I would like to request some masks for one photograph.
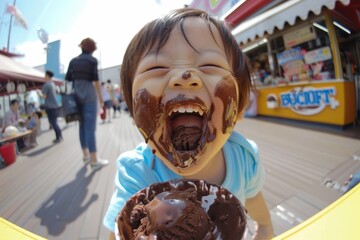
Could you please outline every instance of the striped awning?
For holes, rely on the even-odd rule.
[[[286,24],[294,25],[297,17],[299,17],[303,20],[307,20],[309,12],[312,12],[317,15],[321,14],[322,7],[326,7],[332,11],[335,7],[336,2],[340,2],[345,5],[349,5],[351,0],[289,0],[265,12],[238,25],[232,32],[238,42],[244,44],[248,42],[256,39],[256,37],[262,37],[265,33],[272,34],[276,28],[282,30]]]
[[[47,81],[44,77],[45,77],[45,73],[29,66],[23,64],[11,58],[4,55],[0,54],[0,96],[6,95],[10,93],[7,90],[6,84],[9,82],[14,82],[15,86],[19,86],[19,84],[24,84],[27,90],[37,89],[42,87]],[[63,85],[63,79],[53,78],[54,83],[59,86]],[[17,87],[11,92],[16,93],[17,91]]]

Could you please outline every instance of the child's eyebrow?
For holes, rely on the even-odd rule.
[[[157,55],[159,54],[159,51],[155,49],[154,49],[150,51],[145,54],[144,57],[148,56]]]
[[[152,50],[143,55],[140,59],[140,61],[141,61],[148,57],[153,57],[153,56],[157,57],[159,54],[159,52],[155,49],[153,50]]]
[[[224,51],[225,50],[221,50],[212,48],[208,48],[202,49],[200,47],[200,49],[196,51],[196,53],[201,54],[205,52],[212,52],[222,55],[226,57],[226,55]],[[158,56],[160,52],[155,49],[154,49],[150,51],[145,54],[142,58],[142,59],[148,56],[152,56],[153,55]]]
[[[203,49],[205,50],[201,50],[199,51],[201,55],[202,52],[210,52],[218,54],[223,56],[226,57],[226,53],[223,51],[221,51],[217,49]]]

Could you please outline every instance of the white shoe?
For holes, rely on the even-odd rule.
[[[91,163],[91,169],[94,171],[99,169],[105,166],[109,163],[109,161],[104,159],[96,159],[98,160],[94,163]]]

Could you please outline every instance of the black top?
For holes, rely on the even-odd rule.
[[[98,81],[99,79],[98,74],[97,63],[98,65],[97,59],[90,54],[87,53],[83,53],[79,55],[79,56],[72,59],[69,64],[68,70],[66,74],[65,79],[70,81],[79,80]]]

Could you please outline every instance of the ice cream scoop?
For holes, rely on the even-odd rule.
[[[224,188],[201,180],[179,180],[172,181],[154,184],[136,193],[126,204],[117,217],[118,230],[120,239],[125,240],[148,240],[152,239],[161,240],[198,240],[231,240],[242,239],[246,226],[246,211],[240,202],[234,195]]]

